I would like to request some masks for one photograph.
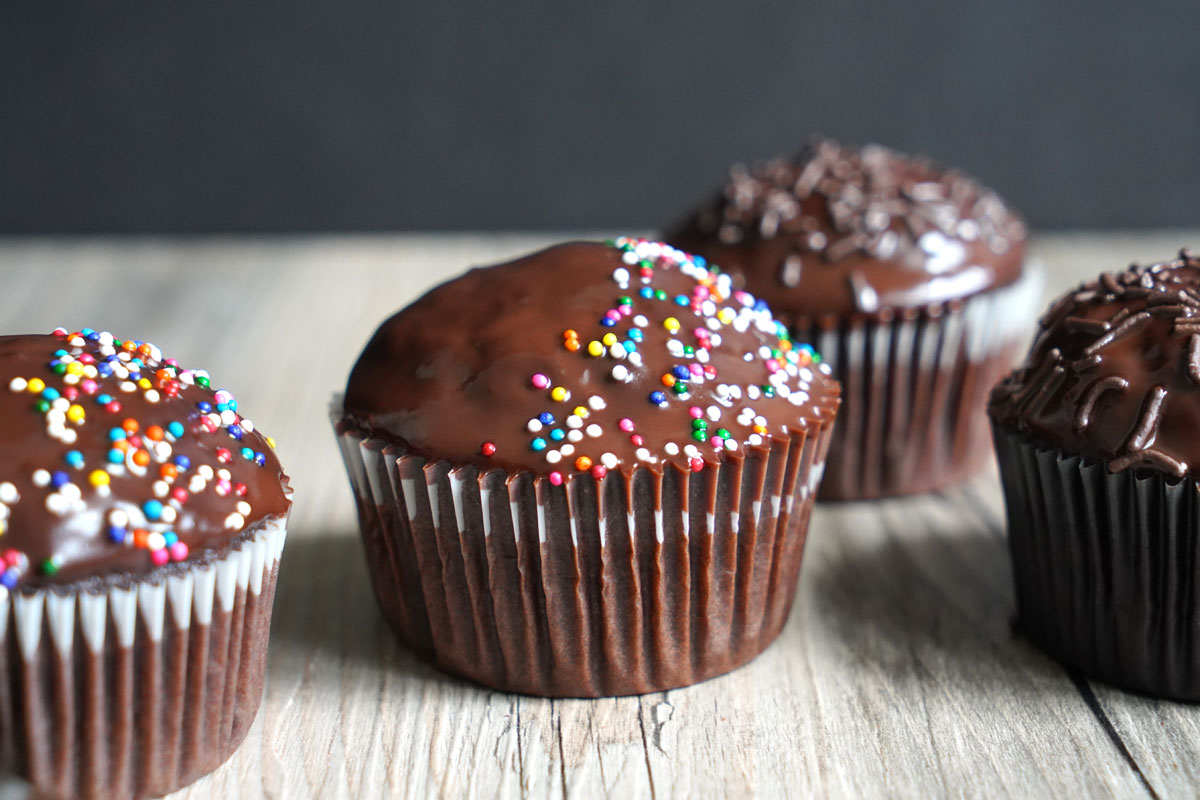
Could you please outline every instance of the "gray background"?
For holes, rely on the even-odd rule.
[[[632,3],[342,2],[239,3],[235,2],[87,4],[13,1],[0,6],[0,232],[141,232],[456,229],[649,228],[661,224],[717,182],[730,162],[792,151],[814,130],[855,142],[879,141],[963,167],[999,190],[1040,227],[1196,225],[1200,220],[1199,3],[1167,8],[1015,2],[858,2],[783,4],[759,2]]]

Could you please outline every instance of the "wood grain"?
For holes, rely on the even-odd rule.
[[[355,526],[352,503],[324,411],[372,329],[390,312],[469,264],[492,262],[550,241],[534,236],[405,236],[171,240],[0,240],[0,332],[13,333],[86,325],[153,340],[185,363],[203,366],[236,391],[257,424],[275,436],[298,491],[277,597],[267,692],[250,737],[229,764],[173,797],[306,798],[543,797],[875,796],[1193,796],[1200,793],[1200,709],[1130,695],[1071,675],[1013,633],[1011,582],[995,473],[941,494],[882,503],[822,506],[814,516],[796,607],[780,640],[752,665],[699,686],[641,697],[583,701],[546,700],[491,692],[438,673],[398,645],[375,610]],[[1162,259],[1199,238],[1194,231],[1133,235],[1057,235],[1038,238],[1035,252],[1047,266],[1051,293],[1132,259]],[[23,791],[9,783],[0,798],[20,797]]]

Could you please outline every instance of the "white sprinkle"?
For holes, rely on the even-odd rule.
[[[648,318],[640,314],[633,317],[633,323],[638,327],[646,327],[649,323]]]
[[[231,474],[229,470],[225,468],[220,468],[216,474],[218,479],[227,481],[231,480]]]
[[[612,274],[613,280],[624,288],[627,286],[630,276],[628,270],[622,267],[614,270]]]
[[[19,501],[19,494],[15,486],[9,482],[4,482],[0,484],[0,502],[11,504]]]
[[[585,429],[588,436],[593,438],[601,436],[602,431],[602,427],[595,423],[588,425],[586,429]]]
[[[12,392],[22,392],[26,390],[28,385],[26,380],[17,376],[10,382],[9,387]]]
[[[638,256],[635,250],[628,250],[623,252],[622,257],[623,262],[630,265],[636,264],[638,260]]]
[[[238,420],[237,414],[233,411],[228,409],[220,413],[219,421],[224,426],[228,426],[236,423]]]
[[[705,349],[701,348],[696,350],[695,355],[695,359],[699,362],[703,364],[709,362],[709,352]]]
[[[601,455],[601,462],[606,468],[611,469],[615,468],[619,462],[619,460],[616,455],[610,452],[607,452]]]
[[[709,405],[706,410],[706,414],[710,421],[717,421],[721,415],[721,409],[715,405]]]
[[[701,457],[701,452],[697,446],[692,444],[688,444],[685,448],[685,454],[692,458],[697,458]]]
[[[574,454],[575,448],[573,444],[568,443],[564,445],[560,448],[561,455],[564,457],[568,457]]]
[[[617,359],[623,359],[627,357],[627,352],[623,345],[619,343],[615,343],[610,346],[609,351],[610,356]]]
[[[752,384],[747,387],[746,392],[748,398],[752,400],[757,400],[761,393],[757,385]]]
[[[239,423],[240,426],[245,432],[250,433],[254,431],[254,424],[250,419],[243,417]]]
[[[547,450],[545,457],[547,462],[551,464],[557,464],[562,458],[562,454],[557,450]]]
[[[540,420],[536,418],[531,418],[527,424],[527,430],[534,433],[538,432],[542,430],[543,426]]]
[[[629,377],[629,371],[623,364],[619,364],[614,366],[611,372],[611,375],[613,379],[619,382],[625,382]]]
[[[582,431],[578,429],[571,429],[567,434],[567,440],[571,442],[577,442],[581,441],[585,437]]]
[[[144,397],[147,402],[153,403],[157,403],[160,399],[160,395],[158,391],[153,389],[149,389],[144,393]]]
[[[198,475],[191,476],[188,486],[188,491],[191,493],[198,493],[202,491],[206,488],[206,481]]]
[[[244,515],[250,515],[251,507],[249,503],[245,501],[239,501],[235,509],[240,513]]]
[[[206,481],[211,480],[214,474],[212,467],[206,464],[203,464],[197,468],[197,474]]]
[[[164,481],[160,480],[154,482],[152,485],[152,491],[155,496],[159,498],[166,497],[169,492],[169,485]]]
[[[759,446],[762,442],[762,438],[759,434],[755,433],[750,435],[747,440],[747,443],[752,446]]]
[[[669,455],[674,455],[678,454],[679,450],[679,446],[674,442],[668,442],[664,447],[664,451]]]
[[[75,385],[79,383],[81,379],[81,376],[77,374],[72,374],[68,373],[62,377],[64,384],[71,385]]]
[[[649,461],[651,457],[650,452],[647,448],[641,447],[636,450],[635,454],[638,460],[643,461]]]
[[[135,391],[137,387],[133,382],[129,381],[124,381],[119,384],[119,390],[126,393],[130,393]]]
[[[761,415],[756,415],[754,418],[754,423],[759,426],[766,427],[767,421],[765,417]]]
[[[56,493],[52,493],[46,496],[45,507],[52,513],[59,515],[65,514],[69,508],[69,502],[60,494]]]
[[[567,427],[575,429],[583,426],[583,418],[573,414],[567,417],[566,422]]]
[[[722,337],[719,333],[715,333],[710,336],[710,342],[714,348],[721,346],[722,341]]]
[[[47,470],[39,469],[34,472],[32,476],[32,480],[35,486],[42,487],[49,485],[51,478],[50,474]]]
[[[678,356],[682,355],[684,348],[683,343],[677,339],[672,339],[668,340],[666,347],[673,356]]]
[[[73,502],[81,498],[81,490],[75,483],[66,483],[59,489],[59,493],[68,501]]]
[[[227,516],[224,523],[226,529],[239,530],[244,526],[245,520],[243,516],[235,512]]]
[[[602,410],[607,406],[605,401],[600,395],[593,395],[588,398],[588,405],[591,409],[597,411]]]

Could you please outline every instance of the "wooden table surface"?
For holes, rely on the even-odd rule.
[[[324,410],[375,325],[393,310],[468,265],[498,260],[552,241],[544,237],[491,235],[150,240],[0,240],[0,333],[91,327],[154,341],[183,363],[208,368],[278,444],[297,493],[276,601],[267,688],[261,712],[246,742],[226,766],[173,797],[610,797],[829,796],[1195,797],[1200,793],[1200,708],[1136,696],[1073,675],[1012,632],[1013,598],[998,483],[994,471],[952,492],[904,500],[819,507],[813,518],[795,609],[780,639],[750,666],[697,686],[640,697],[598,700],[548,700],[496,693],[441,674],[400,647],[376,611],[358,542],[352,500]],[[1042,235],[1034,242],[1052,293],[1098,271],[1173,256],[1180,246],[1200,243],[1200,230],[1119,235]],[[11,784],[0,796],[21,796]]]

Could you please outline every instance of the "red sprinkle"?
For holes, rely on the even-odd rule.
[[[604,478],[607,473],[607,468],[602,464],[595,464],[591,470],[591,475],[598,480]]]
[[[704,462],[702,458],[691,458],[690,465],[693,472],[697,472],[701,471],[704,467]]]
[[[484,456],[491,456],[495,454],[497,450],[496,445],[490,441],[485,441],[481,447],[481,451]]]

